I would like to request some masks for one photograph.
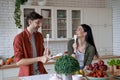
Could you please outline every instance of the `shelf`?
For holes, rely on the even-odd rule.
[[[56,18],[58,19],[62,20],[60,19],[66,20],[66,18]]]
[[[44,18],[43,16],[43,19],[52,19],[50,18]]]
[[[67,41],[70,40],[66,38],[62,38],[54,39],[50,38],[49,42],[50,41]],[[45,37],[44,39],[45,43],[47,41]]]
[[[80,20],[80,18],[71,18],[74,19]]]
[[[51,31],[51,29],[42,29],[42,31]]]
[[[65,29],[58,29],[56,30],[61,31],[61,30],[64,31],[68,31]]]

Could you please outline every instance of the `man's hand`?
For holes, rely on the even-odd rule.
[[[46,63],[51,57],[50,56],[50,52],[48,48],[45,48],[44,53],[44,55],[40,57],[40,61],[43,63]]]
[[[45,55],[48,59],[52,58],[50,56],[50,52],[48,48],[45,48],[44,53],[44,57]]]
[[[45,56],[42,56],[41,55],[40,60],[42,63],[46,63],[48,60],[49,59]]]

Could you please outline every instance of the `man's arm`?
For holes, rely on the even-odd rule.
[[[48,61],[48,57],[46,56],[40,56],[42,57],[30,58],[24,58],[20,60],[16,63],[18,66],[25,65],[33,64],[33,63],[37,62],[41,61],[39,62],[46,63]]]

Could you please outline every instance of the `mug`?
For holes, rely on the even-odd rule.
[[[82,75],[77,74],[79,75],[75,74],[77,75],[72,75],[72,80],[81,80],[82,79]]]

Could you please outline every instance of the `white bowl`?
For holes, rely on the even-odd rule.
[[[109,77],[98,78],[94,77],[90,77],[86,76],[88,80],[108,80]]]
[[[72,75],[72,80],[81,80],[82,79],[82,75],[78,74],[74,75]]]

